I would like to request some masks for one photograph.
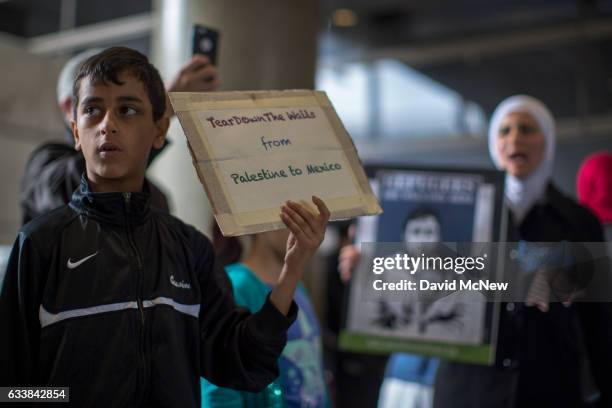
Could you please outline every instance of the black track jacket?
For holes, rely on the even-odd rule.
[[[218,385],[251,391],[259,391],[278,376],[277,360],[286,342],[286,332],[298,312],[294,302],[287,318],[268,301],[255,315],[236,307],[221,267],[215,260],[211,243],[203,234],[172,216],[151,208],[148,193],[91,193],[84,175],[79,188],[74,194],[70,203],[32,221],[22,228],[14,245],[0,297],[0,386],[70,386],[70,406],[80,407],[200,407],[200,375]]]

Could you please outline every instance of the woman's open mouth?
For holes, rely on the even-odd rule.
[[[528,156],[524,153],[516,152],[509,155],[508,156],[509,161],[516,164],[522,165],[526,164],[528,160]]]

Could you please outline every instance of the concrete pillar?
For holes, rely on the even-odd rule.
[[[14,242],[22,217],[19,201],[20,185],[25,165],[30,154],[36,147],[45,141],[55,140],[64,141],[64,128],[61,114],[56,101],[56,85],[58,74],[65,60],[60,57],[54,58],[31,54],[24,50],[24,44],[16,39],[8,36],[0,35],[0,87],[2,91],[0,95],[0,173],[3,177],[0,189],[0,245],[10,245]],[[0,249],[0,269],[2,269],[2,255]]]
[[[318,21],[318,2],[310,0],[259,0],[255,1],[233,0],[155,0],[154,5],[157,22],[153,37],[153,60],[167,81],[190,56],[192,24],[197,23],[219,30],[220,34],[218,68],[222,84],[220,90],[309,89],[313,89],[316,57],[316,40]],[[183,132],[175,118],[168,135],[173,144],[157,160],[151,169],[151,175],[170,194],[174,214],[203,231],[207,232],[211,213],[207,198],[193,168]]]

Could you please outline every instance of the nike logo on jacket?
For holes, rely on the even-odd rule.
[[[74,262],[71,261],[71,258],[68,259],[67,263],[67,267],[70,269],[74,269],[85,262],[91,258],[92,258],[98,254],[98,252],[96,252],[92,254],[81,259],[81,260]]]

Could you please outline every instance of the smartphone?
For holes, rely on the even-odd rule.
[[[193,28],[192,43],[192,55],[201,54],[207,56],[213,65],[217,66],[217,53],[218,49],[219,33],[217,30],[198,24],[194,24]]]

